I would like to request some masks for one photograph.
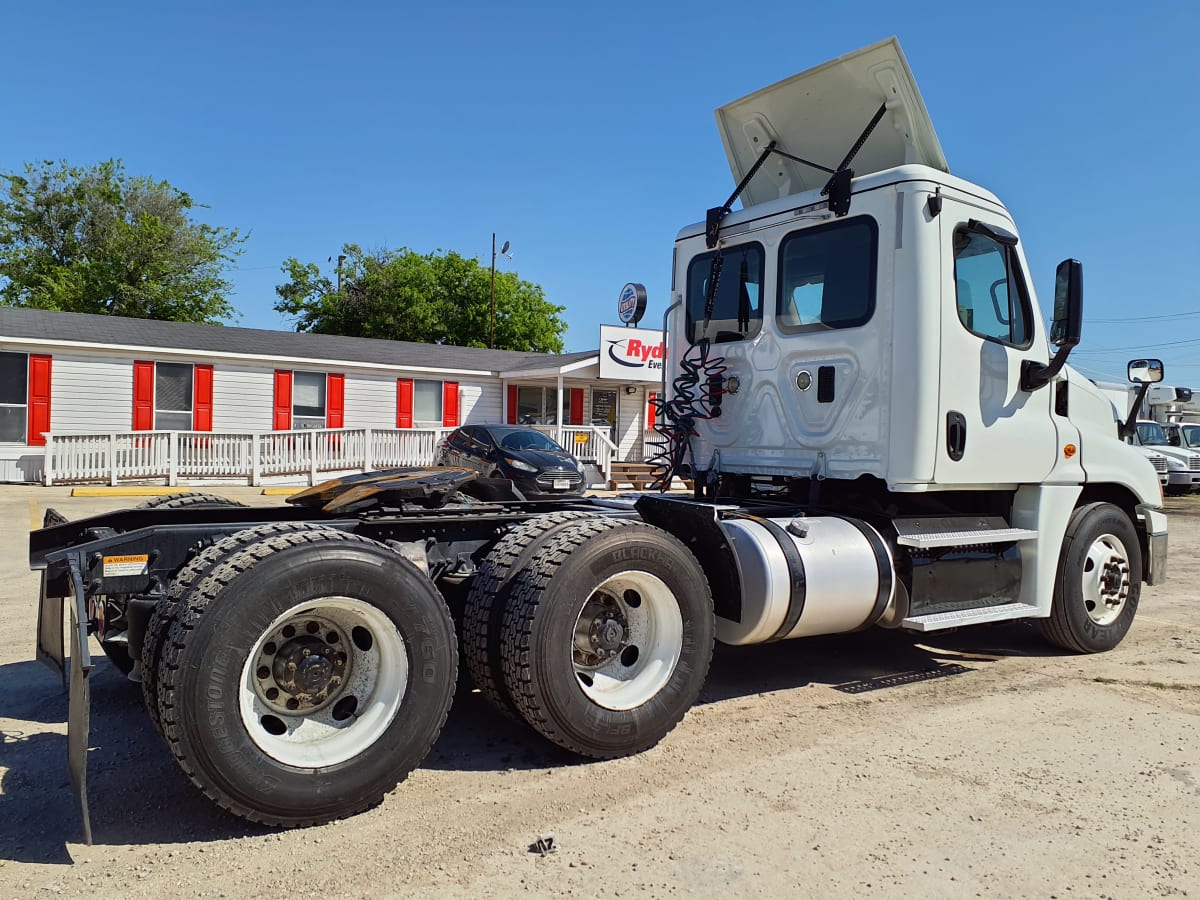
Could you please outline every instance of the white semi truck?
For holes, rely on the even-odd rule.
[[[282,826],[328,821],[374,805],[426,755],[450,709],[459,652],[474,682],[499,709],[561,747],[593,759],[628,755],[656,744],[688,712],[706,677],[714,641],[745,645],[877,627],[927,632],[978,623],[1031,618],[1055,645],[1086,654],[1120,643],[1137,612],[1141,586],[1165,578],[1167,527],[1156,472],[1141,452],[1118,439],[1110,400],[1063,362],[1081,330],[1081,265],[1070,259],[1058,267],[1050,326],[1044,324],[1014,218],[988,190],[951,175],[898,42],[889,39],[719,108],[717,120],[737,187],[732,198],[675,238],[660,424],[660,476],[694,478],[693,495],[530,502],[457,468],[392,470],[319,485],[272,509],[238,509],[198,495],[70,523],[54,512],[31,538],[31,562],[43,571],[38,654],[71,681],[70,764],[85,823],[89,633],[117,665],[139,678],[150,715],[189,778],[216,802],[247,819]],[[1129,373],[1136,382],[1161,381],[1162,365],[1143,359]],[[64,604],[70,612],[70,663],[63,652]]]

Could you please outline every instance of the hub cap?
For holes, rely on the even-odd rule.
[[[678,602],[671,591],[661,579],[647,572],[626,572],[602,582],[583,604],[573,632],[572,657],[577,680],[583,693],[598,706],[614,710],[628,710],[647,702],[668,683],[682,652],[683,624]]]
[[[289,610],[273,622],[253,648],[243,668],[239,704],[243,726],[261,751],[282,763],[305,768],[338,764],[356,755],[374,743],[390,725],[400,707],[407,686],[409,665],[405,642],[390,619],[370,603],[347,597],[324,597]]]
[[[1086,611],[1093,622],[1099,625],[1109,625],[1118,618],[1126,603],[1132,583],[1127,551],[1122,541],[1112,534],[1104,534],[1097,538],[1089,548],[1084,564],[1082,576],[1082,594]]]

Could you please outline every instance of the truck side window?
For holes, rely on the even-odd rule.
[[[805,229],[788,235],[781,243],[776,318],[780,331],[787,333],[800,333],[858,326],[866,323],[872,315],[875,301],[877,227],[873,219],[864,216]]]
[[[1030,338],[1029,304],[1017,259],[1013,250],[982,234],[962,228],[954,233],[956,301],[959,319],[969,331],[981,337],[1020,347],[1028,346]]]
[[[705,253],[692,258],[688,268],[687,334],[689,342],[694,343],[705,336],[715,343],[744,340],[755,337],[761,330],[764,251],[760,244],[750,243],[724,248],[721,252],[720,269],[716,282],[716,289],[708,322],[705,329],[705,312],[709,297],[709,284],[713,273],[715,253]]]

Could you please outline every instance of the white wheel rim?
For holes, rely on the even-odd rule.
[[[630,710],[650,700],[668,683],[680,658],[683,641],[683,620],[679,605],[673,593],[661,579],[647,572],[631,571],[611,577],[600,584],[584,603],[578,616],[573,637],[572,656],[577,682],[583,693],[596,705],[612,710]]]
[[[392,723],[403,701],[409,679],[409,663],[405,642],[393,622],[372,604],[342,596],[330,596],[297,605],[278,617],[264,632],[243,665],[239,691],[240,720],[258,749],[281,763],[299,768],[319,768],[345,762],[372,746]],[[289,661],[304,667],[298,676],[286,666]]]
[[[1107,533],[1098,537],[1089,548],[1084,561],[1082,576],[1082,595],[1086,612],[1092,621],[1099,625],[1109,625],[1119,617],[1127,601],[1132,583],[1127,551],[1123,543],[1118,537]]]

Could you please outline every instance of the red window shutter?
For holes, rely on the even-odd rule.
[[[155,363],[151,361],[135,361],[133,365],[133,431],[152,430],[154,423],[154,397]]]
[[[193,418],[193,431],[211,432],[213,428],[213,388],[214,370],[212,365],[194,365]]]
[[[654,428],[656,416],[655,417],[656,408],[655,401],[659,393],[651,391],[647,393],[647,408],[646,429],[650,430]]]
[[[344,383],[345,379],[343,374],[327,374],[327,428],[344,428]]]
[[[582,388],[572,388],[570,391],[570,417],[569,424],[574,425],[583,425],[584,392]]]
[[[517,385],[509,385],[507,392],[507,424],[516,424],[517,420],[518,390]]]
[[[409,378],[397,378],[397,406],[396,427],[401,429],[412,428],[413,424],[413,380]]]
[[[459,423],[459,382],[445,381],[443,385],[443,427],[457,427]]]
[[[273,429],[277,431],[290,430],[292,423],[292,395],[293,373],[289,370],[276,370],[274,374],[274,398]]]
[[[43,433],[50,430],[51,366],[51,355],[29,354],[28,395],[27,444],[33,446],[45,446],[46,440]]]

